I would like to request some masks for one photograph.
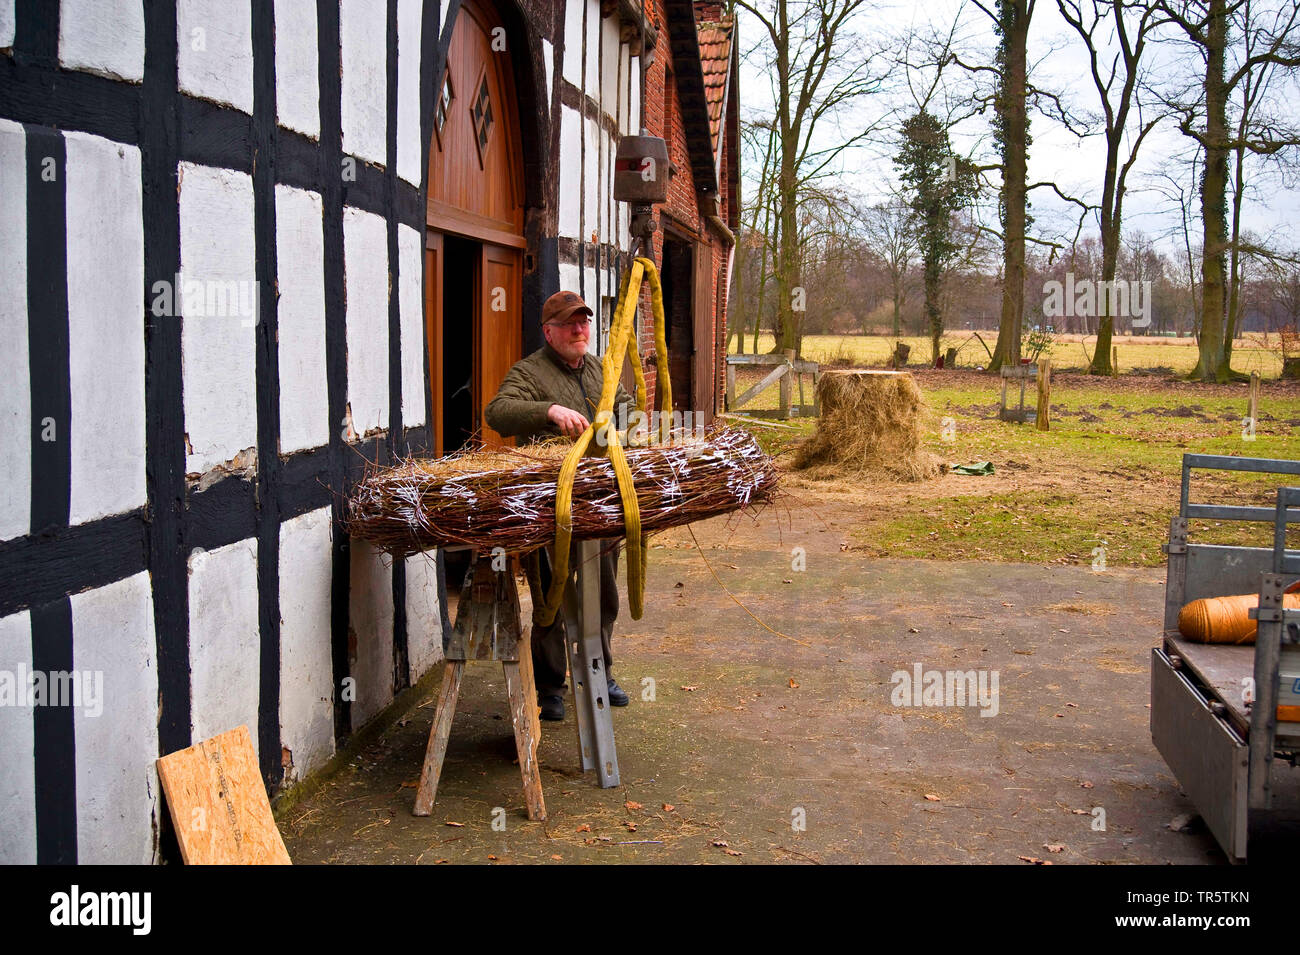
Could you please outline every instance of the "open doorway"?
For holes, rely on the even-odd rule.
[[[478,242],[446,234],[443,238],[444,260],[442,295],[443,319],[438,353],[443,359],[441,419],[437,424],[439,434],[443,436],[441,453],[450,454],[460,450],[474,439],[478,426],[474,354],[477,277],[481,248]]]
[[[692,367],[693,357],[693,326],[692,251],[689,243],[676,239],[665,231],[663,243],[663,256],[660,277],[664,302],[666,343],[668,347],[668,365],[673,401],[673,410],[686,411],[692,407],[693,385]]]

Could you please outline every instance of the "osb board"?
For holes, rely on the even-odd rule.
[[[158,759],[158,770],[185,864],[292,864],[274,821],[247,726],[242,726]]]

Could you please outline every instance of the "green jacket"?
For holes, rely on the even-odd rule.
[[[601,359],[588,352],[581,370],[568,367],[548,343],[541,348],[517,362],[506,375],[497,393],[485,410],[486,423],[504,437],[519,437],[520,443],[558,435],[562,433],[548,418],[548,409],[554,403],[583,414],[591,422],[601,395],[603,376]],[[620,383],[617,387],[613,409],[615,426],[626,420],[622,415],[631,413],[635,406],[632,398]],[[626,412],[619,410],[626,403]]]

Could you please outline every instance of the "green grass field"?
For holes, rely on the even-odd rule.
[[[911,346],[911,365],[929,365],[930,347],[928,338],[851,335],[809,335],[804,338],[802,357],[812,361],[869,367],[886,365],[897,339]],[[1192,371],[1197,361],[1197,349],[1194,339],[1120,337],[1117,341],[1120,374],[1166,369],[1185,376]],[[1233,369],[1246,373],[1258,371],[1263,379],[1277,378],[1281,370],[1281,356],[1277,348],[1265,349],[1257,340],[1247,339],[1234,345]],[[1080,341],[1080,336],[1064,336],[1051,347],[1050,356],[1054,367],[1062,370],[1085,369],[1095,346],[1095,337]],[[987,363],[988,356],[983,347],[968,333],[945,334],[941,339],[942,348],[959,347],[958,367],[971,368]],[[759,335],[758,348],[760,353],[769,351],[775,343],[772,334]],[[980,335],[991,349],[996,344],[996,332]],[[746,353],[752,353],[752,337],[746,337]]]
[[[879,556],[1090,564],[1096,547],[1104,546],[1109,566],[1154,566],[1162,564],[1169,517],[1177,512],[1182,455],[1188,452],[1293,459],[1300,458],[1300,383],[1265,383],[1254,440],[1242,438],[1247,388],[1243,385],[1205,385],[1146,375],[1104,379],[1066,373],[1054,379],[1051,431],[999,421],[997,380],[982,373],[923,370],[914,373],[928,404],[923,424],[927,447],[946,464],[992,460],[996,474],[985,478],[949,475],[916,485],[894,484],[854,488],[861,495],[864,523],[856,533],[854,545]],[[1192,499],[1272,505],[1282,479],[1229,475],[1195,478]],[[1264,525],[1201,526],[1194,530],[1205,541],[1269,543]],[[794,420],[795,432],[757,425],[751,427],[770,452],[786,451],[816,427],[815,419]],[[944,418],[951,418],[950,440],[943,440]],[[1300,542],[1300,526],[1291,534]]]

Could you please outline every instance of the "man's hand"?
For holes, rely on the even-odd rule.
[[[573,437],[579,436],[589,427],[590,421],[580,413],[558,404],[552,404],[549,408],[547,414],[550,421],[558,427],[563,434]]]

